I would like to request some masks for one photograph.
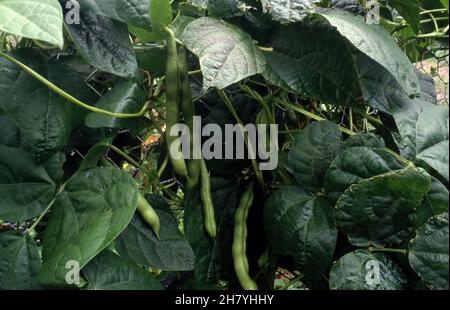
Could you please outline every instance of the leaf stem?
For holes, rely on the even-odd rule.
[[[243,135],[244,139],[244,141],[248,149],[249,153],[253,155],[257,153],[253,150],[253,146],[248,142],[248,136],[244,130],[244,126],[242,121],[239,117],[230,100],[223,90],[218,90],[218,93],[221,99],[224,103],[232,115],[240,126],[241,130],[241,134]],[[264,182],[262,173],[256,160],[252,158],[252,165],[256,175],[264,191]]]
[[[111,151],[112,150],[121,156],[134,166],[139,169],[145,172],[147,171],[146,168],[145,168],[136,161],[123,151],[111,144],[110,147]]]
[[[139,117],[144,115],[150,102],[146,102],[140,111],[136,113],[127,114],[123,113],[116,113],[94,107],[84,103],[66,92],[29,67],[13,57],[0,51],[0,56],[10,61],[37,80],[53,91],[69,101],[83,108],[96,113],[101,114],[112,117],[119,118],[134,118]]]
[[[404,249],[400,249],[386,248],[381,248],[369,247],[368,250],[371,253],[380,252],[389,253],[393,253],[406,255],[408,254],[408,250]]]
[[[280,100],[276,100],[277,103],[287,108],[289,108],[312,119],[318,121],[325,121],[328,119],[326,119],[306,110],[298,106]],[[339,130],[342,132],[351,136],[357,135],[357,133],[347,128],[340,126],[339,125]]]
[[[26,234],[31,235],[34,230],[37,226],[42,220],[52,207],[54,204],[58,195],[64,191],[66,184],[65,182],[59,189],[55,196],[52,200],[39,216],[29,229],[26,232]]]

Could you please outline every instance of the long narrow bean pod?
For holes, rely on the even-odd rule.
[[[167,52],[166,81],[166,95],[167,93],[166,110],[167,114],[166,119],[167,128],[166,129],[166,134],[167,148],[170,160],[175,173],[181,176],[187,177],[188,175],[186,164],[182,154],[181,149],[174,151],[178,154],[173,154],[173,149],[171,152],[172,144],[176,141],[177,137],[170,136],[171,128],[178,123],[179,117],[179,105],[180,85],[179,76],[178,57],[177,44],[174,32],[170,28],[166,28],[167,36]]]
[[[141,215],[146,223],[149,224],[155,234],[158,238],[159,240],[160,234],[160,221],[159,217],[156,212],[153,208],[148,202],[142,194],[139,194],[138,201],[137,209],[138,211]]]
[[[232,248],[232,253],[235,272],[241,286],[244,290],[256,290],[258,289],[257,285],[249,275],[249,263],[246,255],[247,241],[247,226],[246,222],[248,217],[249,211],[254,201],[253,183],[241,197],[239,206],[235,213],[234,230],[234,236]]]
[[[188,190],[192,190],[198,185],[200,180],[201,160],[197,159],[193,157],[195,147],[199,147],[194,145],[194,123],[195,109],[194,104],[192,98],[190,81],[189,77],[187,61],[186,54],[186,50],[183,46],[179,50],[179,57],[178,62],[180,82],[181,108],[184,118],[186,124],[189,128],[190,132],[191,150],[191,159],[187,162],[188,176],[188,181],[187,186]]]
[[[204,225],[207,232],[213,239],[216,237],[217,231],[217,227],[215,219],[215,211],[212,199],[210,178],[209,173],[207,169],[205,161],[201,160],[201,184],[200,194],[203,207],[204,215]]]

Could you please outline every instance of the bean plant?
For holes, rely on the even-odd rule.
[[[417,69],[417,62],[428,58],[432,49],[448,56],[448,0],[369,1],[347,0],[114,0],[0,0],[0,289],[155,290],[213,289],[250,290],[290,289],[351,290],[449,289],[449,107],[438,102],[433,78]],[[231,124],[236,130],[231,144],[225,134],[210,136],[194,131],[197,123],[224,131]],[[172,131],[181,124],[189,130],[187,147]],[[266,139],[254,146],[248,126],[252,124]],[[275,149],[276,167],[265,169],[271,159],[257,151]],[[246,156],[224,156],[226,147],[235,146],[235,152]],[[185,155],[199,149],[199,157]]]

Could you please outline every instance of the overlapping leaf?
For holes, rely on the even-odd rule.
[[[0,30],[11,33],[16,35],[48,42],[62,48],[64,44],[63,33],[63,14],[60,6],[57,0],[2,0],[0,3]]]
[[[407,168],[403,170],[391,172],[363,180],[351,186],[339,199],[336,205],[335,219],[339,228],[348,235],[349,241],[353,244],[359,246],[367,246],[371,245],[382,246],[393,244],[399,244],[411,237],[415,221],[415,213],[429,189],[432,178],[421,168]]]
[[[203,17],[195,20],[188,24],[181,35],[183,41],[189,50],[199,57],[204,79],[203,91],[207,90],[211,87],[216,87],[222,89],[247,77],[263,72],[265,64],[265,60],[261,51],[255,46],[251,37],[242,30],[237,27],[220,20],[208,17]]]
[[[39,275],[41,283],[49,285],[65,285],[65,278],[67,271],[66,266],[67,262],[77,262],[80,268],[84,267],[88,262],[109,245],[126,227],[130,221],[136,209],[138,193],[137,187],[133,179],[127,174],[118,169],[108,168],[97,168],[78,173],[67,183],[64,192],[59,194],[52,209],[51,217],[44,237],[43,258],[44,262]]]
[[[266,202],[264,209],[264,227],[270,244],[279,254],[292,255],[301,273],[309,279],[318,279],[325,271],[331,262],[335,247],[337,238],[337,232],[332,219],[332,207],[327,203],[325,199],[316,197],[311,193],[305,191],[298,187],[286,187],[273,193]]]

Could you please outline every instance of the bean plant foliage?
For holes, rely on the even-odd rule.
[[[448,50],[448,0],[379,1],[378,23],[368,22],[371,8],[356,0],[192,0],[188,1],[148,0],[0,0],[0,289],[134,289],[138,290],[225,289],[274,289],[280,269],[289,271],[293,279],[281,288],[380,290],[449,288],[449,108],[438,104],[433,79],[417,70],[414,63],[427,57],[430,47]],[[199,182],[189,168],[198,162],[186,159],[188,175],[179,174],[181,166],[168,153],[166,132],[174,115],[180,123],[190,124],[190,114],[176,105],[190,99],[203,125],[210,124],[223,128],[227,124],[278,124],[278,164],[275,170],[260,170],[260,164],[268,158],[244,159],[205,158]],[[181,76],[182,54],[187,56],[188,78]],[[225,137],[216,137],[214,148],[226,147]],[[173,79],[169,69],[178,67],[179,78]],[[191,87],[176,93],[183,80]]]

